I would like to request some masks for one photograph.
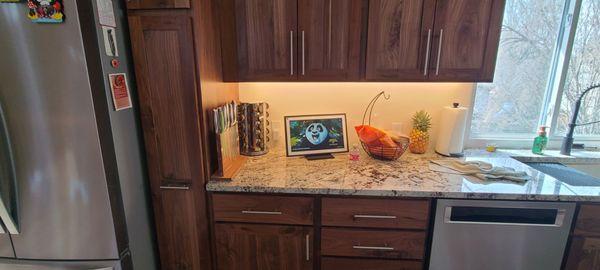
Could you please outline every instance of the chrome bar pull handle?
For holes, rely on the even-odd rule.
[[[372,250],[389,251],[393,251],[394,249],[393,247],[389,247],[385,246],[384,247],[376,246],[366,246],[356,245],[352,247],[353,249],[368,250]]]
[[[2,182],[1,186],[4,192],[0,192],[0,219],[4,225],[6,230],[4,230],[0,224],[0,233],[5,233],[7,232],[12,235],[16,235],[19,234],[19,215],[17,211],[18,194],[15,169],[14,157],[11,145],[11,141],[7,123],[3,108],[0,105],[0,182]]]
[[[282,215],[282,212],[278,211],[260,211],[248,210],[244,210],[240,212],[243,214],[250,214],[267,215]]]
[[[388,215],[367,215],[357,214],[353,216],[355,217],[353,218],[357,219],[361,219],[359,218],[366,219],[394,219],[398,218],[396,216]]]
[[[436,67],[436,76],[440,75],[439,74],[440,62],[442,48],[443,40],[443,29],[441,29],[440,32],[439,40],[438,51]]]
[[[423,72],[425,77],[426,76],[428,75],[429,63],[430,54],[431,36],[432,30],[430,29],[429,28],[427,38],[426,52],[425,61],[424,72]]]
[[[302,74],[304,77],[305,73],[305,32],[303,31],[301,32],[302,46]]]
[[[294,63],[293,46],[293,31],[290,31],[290,75],[294,75]]]
[[[308,234],[305,236],[306,252],[306,261],[310,261],[310,236]]]
[[[9,212],[7,207],[1,199],[0,200],[0,218],[6,227],[6,229],[10,235],[18,235],[19,233],[19,229],[18,225]],[[4,233],[3,229],[1,233]]]
[[[181,184],[179,185],[162,185],[159,187],[160,189],[169,190],[188,190],[190,189],[190,185],[188,184]]]

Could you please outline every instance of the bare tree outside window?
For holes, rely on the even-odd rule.
[[[563,135],[566,131],[574,107],[574,103],[577,99],[582,91],[590,85],[600,83],[600,0],[583,0],[570,61],[557,124],[559,134]],[[584,123],[600,120],[600,91],[596,90],[587,94],[578,117],[578,123]],[[592,125],[582,126],[575,129],[576,134],[581,135],[600,135],[600,124],[594,124]]]
[[[554,49],[558,34],[565,0],[508,0],[506,4],[494,81],[493,83],[481,83],[477,85],[472,127],[472,133],[478,134],[521,133],[534,133],[538,125]]]
[[[539,123],[549,123],[546,117],[552,117],[548,113],[556,114],[556,128],[551,130],[553,136],[563,136],[567,128],[575,102],[582,91],[589,86],[600,82],[600,0],[507,0],[504,17],[494,83],[481,83],[477,85],[471,132],[475,138],[524,137],[535,134]],[[600,121],[600,91],[592,91],[586,96],[579,115],[579,123]],[[553,65],[561,65],[562,61],[557,61],[570,47],[564,41],[571,33],[575,29],[570,58],[566,59],[566,77],[560,74],[565,68],[553,68]],[[600,123],[576,128],[576,135],[600,138]],[[565,78],[563,94],[559,97],[560,107],[554,104],[555,100],[544,98],[560,92],[555,83],[549,84],[549,80]],[[579,19],[574,28],[568,27],[573,12],[579,13]],[[561,27],[561,23],[565,23],[565,27]]]

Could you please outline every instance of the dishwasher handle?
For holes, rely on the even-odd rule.
[[[453,224],[468,224],[491,225],[533,226],[550,227],[562,227],[564,223],[566,215],[566,209],[548,208],[550,209],[536,208],[522,208],[500,207],[485,207],[463,206],[446,206],[444,214],[444,223]]]

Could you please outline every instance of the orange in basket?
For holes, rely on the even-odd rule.
[[[407,137],[399,137],[394,140],[385,132],[372,126],[364,125],[354,127],[356,130],[364,150],[372,157],[377,159],[392,160],[398,159],[407,149],[409,140]]]

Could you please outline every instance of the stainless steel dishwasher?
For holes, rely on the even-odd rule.
[[[565,249],[575,209],[575,203],[506,201],[472,200],[437,200],[430,265],[430,270],[559,270]]]

